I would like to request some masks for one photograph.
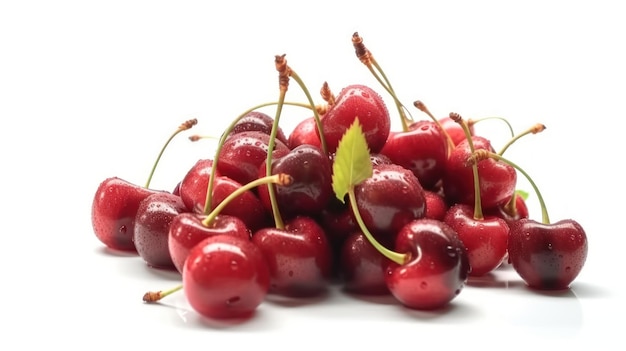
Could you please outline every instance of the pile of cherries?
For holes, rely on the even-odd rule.
[[[321,90],[323,104],[285,102],[289,82],[295,80],[310,97],[299,76],[287,64],[284,55],[274,57],[279,77],[279,99],[274,103],[259,105],[236,117],[220,138],[215,155],[197,161],[170,191],[151,189],[148,182],[143,186],[115,177],[105,179],[96,189],[91,215],[95,235],[107,248],[137,253],[150,267],[180,272],[182,283],[174,289],[145,293],[145,302],[153,302],[181,289],[193,308],[208,319],[250,316],[269,294],[300,298],[323,294],[331,283],[339,282],[346,291],[357,294],[391,294],[408,308],[433,310],[443,307],[459,294],[470,278],[484,276],[508,262],[531,289],[567,289],[580,272],[587,257],[587,237],[581,225],[570,218],[551,223],[539,189],[523,169],[503,156],[506,147],[497,153],[486,136],[475,134],[475,121],[465,120],[457,113],[436,119],[419,100],[413,105],[430,118],[414,121],[397,98],[370,51],[364,46],[357,32],[351,37],[357,57],[366,65],[393,98],[402,122],[402,130],[392,130],[391,115],[379,92],[362,84],[347,85],[335,96],[326,83]],[[528,179],[540,201],[543,217],[541,221],[530,219],[523,194],[515,189],[520,173]],[[285,133],[280,126],[281,107],[291,104],[309,109],[310,117],[301,121],[289,134]],[[523,135],[540,132],[545,127],[538,125],[512,137],[511,143]],[[261,106],[275,105],[277,113],[273,117],[259,110]],[[197,120],[183,122],[173,136],[192,127]]]

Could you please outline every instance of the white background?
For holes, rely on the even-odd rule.
[[[3,189],[0,310],[3,349],[23,349],[39,345],[92,349],[131,348],[172,350],[259,347],[284,348],[357,347],[419,348],[426,344],[445,348],[511,348],[550,343],[580,347],[601,340],[618,340],[623,329],[611,321],[623,317],[624,189],[621,173],[625,92],[624,14],[618,1],[457,1],[325,1],[66,1],[4,1],[0,3],[0,151]],[[304,81],[318,103],[318,91],[325,80],[336,92],[349,83],[363,83],[379,89],[369,71],[355,58],[350,37],[357,30],[388,75],[405,105],[421,98],[438,117],[454,111],[468,118],[505,116],[518,132],[539,121],[547,126],[546,132],[521,139],[506,154],[527,170],[543,191],[552,221],[573,217],[585,227],[589,238],[589,257],[583,272],[563,296],[537,294],[525,289],[513,272],[501,272],[495,285],[470,284],[444,313],[420,313],[403,309],[390,300],[362,301],[333,290],[327,299],[296,304],[265,302],[252,320],[232,324],[202,322],[188,307],[182,294],[169,297],[162,306],[145,306],[140,299],[145,291],[169,288],[178,283],[178,276],[150,269],[136,256],[115,256],[105,251],[92,232],[90,218],[91,202],[98,183],[112,175],[143,184],[162,145],[177,125],[192,117],[200,120],[192,133],[219,136],[229,121],[251,106],[277,100],[278,88],[273,55],[287,54],[288,63]],[[171,190],[197,158],[212,158],[213,141],[190,142],[186,138],[190,133],[175,139],[165,153],[151,183],[154,188]],[[505,126],[492,120],[476,129],[500,145],[509,138]],[[286,108],[281,118],[286,133],[308,112]],[[292,81],[286,100],[305,101],[300,88]],[[536,197],[530,197],[531,216],[541,219]],[[397,113],[390,107],[395,128],[399,128]],[[426,117],[410,107],[414,118]]]

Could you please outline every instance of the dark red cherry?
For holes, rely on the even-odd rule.
[[[342,245],[340,253],[340,275],[343,286],[346,291],[357,294],[371,295],[386,294],[390,293],[385,278],[386,270],[389,260],[376,249],[368,240],[362,232],[358,231],[347,236]],[[381,242],[387,248],[390,243]]]
[[[515,270],[519,274],[529,287],[542,290],[548,290],[567,289],[581,271],[586,261],[588,250],[588,242],[586,233],[582,226],[576,221],[569,219],[547,224],[524,218],[511,223],[508,250],[509,261]]]
[[[150,195],[140,203],[135,220],[133,240],[138,253],[149,266],[157,268],[168,269],[175,269],[170,253],[168,243],[169,232],[170,226],[174,218],[181,213],[187,212],[187,209],[180,197],[166,192],[161,192]]]
[[[290,175],[294,180],[287,186],[273,185],[280,214],[286,218],[293,217],[297,215],[316,215],[326,208],[333,194],[332,185],[332,167],[330,159],[316,146],[305,144],[296,147],[287,154],[277,159],[273,159],[272,168],[272,174],[284,173]],[[268,185],[260,185],[258,189],[259,198],[268,212],[272,210],[268,189]],[[262,163],[259,169],[259,177],[266,176],[266,163]]]

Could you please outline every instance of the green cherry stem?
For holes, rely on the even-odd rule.
[[[409,124],[414,121],[410,113],[407,115],[407,110],[403,104],[399,100],[389,80],[383,70],[374,57],[369,49],[363,44],[363,40],[357,32],[355,32],[352,37],[352,41],[356,56],[369,70],[371,73],[379,83],[390,95],[393,99],[400,116],[402,128],[404,132],[409,131]]]
[[[498,153],[498,155],[503,155],[506,150],[514,143],[519,139],[524,136],[530,134],[536,134],[541,132],[545,130],[546,126],[542,124],[538,123],[528,129],[518,134],[513,136],[504,146]]]
[[[489,116],[487,117],[483,117],[476,119],[469,119],[467,122],[470,126],[482,121],[493,120],[498,120],[504,122],[507,126],[511,136],[514,136],[514,131],[510,123],[506,118],[498,116]]]
[[[481,196],[480,189],[480,181],[478,171],[477,162],[472,163],[472,169],[474,181],[474,197],[475,201],[474,208],[474,219],[480,220],[484,219],[482,208]],[[467,139],[471,154],[474,154],[476,151],[472,140],[472,136],[468,126],[464,119],[457,113],[450,113],[450,118],[461,126]]]
[[[410,254],[404,254],[393,251],[387,248],[378,242],[368,229],[365,224],[362,218],[358,209],[356,198],[354,191],[354,187],[351,187],[348,191],[349,200],[351,204],[352,210],[360,229],[366,237],[369,242],[383,255],[387,258],[396,263],[401,265],[407,262],[410,258]]]
[[[145,189],[149,187],[151,182],[157,166],[165,150],[174,137],[180,133],[189,129],[190,129],[197,124],[197,119],[191,119],[184,122],[178,127],[174,133],[170,135],[166,142],[161,149],[154,163],[145,185]]]
[[[446,138],[447,143],[448,147],[448,155],[455,147],[454,142],[449,134],[443,127],[438,119],[433,115],[425,104],[421,100],[416,100],[413,104],[415,107],[424,113],[431,118],[431,119],[437,126],[439,128]]]
[[[283,173],[262,177],[241,186],[231,193],[210,212],[202,222],[203,226],[209,227],[222,210],[234,199],[247,191],[264,184],[270,185],[275,184],[286,186],[290,185],[293,181],[293,179],[290,175]]]
[[[488,158],[492,158],[498,161],[504,162],[508,164],[520,172],[529,182],[536,194],[538,198],[540,204],[542,216],[542,222],[545,224],[550,224],[550,221],[545,202],[536,184],[525,170],[512,161],[500,155],[495,153],[488,150],[475,150],[469,158],[469,162],[474,165],[480,161]]]

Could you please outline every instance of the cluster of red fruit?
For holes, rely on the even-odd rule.
[[[199,160],[171,191],[159,191],[114,177],[102,181],[95,194],[92,211],[93,228],[98,239],[111,249],[137,252],[150,267],[180,271],[183,284],[171,290],[146,293],[144,301],[156,301],[177,290],[183,290],[192,308],[211,319],[250,315],[270,293],[298,298],[323,293],[331,281],[339,280],[346,290],[360,294],[390,293],[410,309],[434,309],[444,306],[458,295],[470,277],[487,275],[508,260],[526,283],[534,289],[565,289],[579,275],[587,256],[587,237],[582,227],[571,218],[551,224],[539,190],[525,171],[502,155],[507,147],[496,153],[488,138],[474,133],[474,123],[454,113],[437,120],[419,100],[413,104],[431,118],[417,121],[409,117],[373,56],[356,32],[351,38],[358,58],[366,65],[393,98],[402,122],[402,131],[392,131],[389,112],[380,94],[368,86],[357,84],[344,87],[336,97],[325,83],[320,94],[326,103],[315,106],[299,76],[287,65],[284,54],[275,58],[280,94],[276,103],[260,105],[241,113],[222,134],[214,157]],[[524,198],[516,189],[518,173],[526,176],[540,201],[543,217],[541,222],[530,219]],[[287,136],[279,125],[282,106],[290,104],[310,109],[312,116],[303,121]],[[309,99],[308,103],[286,102],[285,97],[290,79],[297,81]],[[277,105],[275,118],[259,111],[260,106]],[[545,127],[539,125],[512,137],[512,142],[524,134],[540,132]],[[195,119],[182,124],[175,134],[193,127]]]

